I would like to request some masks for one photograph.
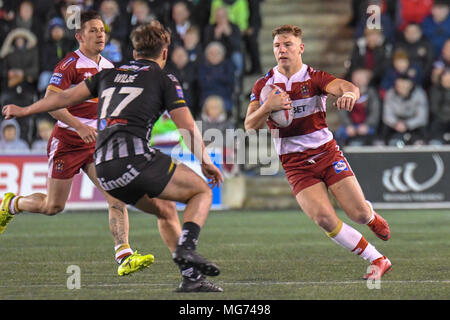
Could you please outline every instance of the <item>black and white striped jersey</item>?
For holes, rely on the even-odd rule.
[[[176,78],[162,70],[157,63],[147,60],[138,60],[114,69],[105,70],[84,81],[94,97],[98,97],[98,133],[96,147],[96,163],[108,161],[133,155],[146,154],[152,154],[152,149],[148,146],[151,136],[151,132],[154,124],[165,110],[169,111],[186,106],[181,86]]]

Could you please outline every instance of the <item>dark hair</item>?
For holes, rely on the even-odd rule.
[[[90,11],[88,11],[81,13],[80,18],[80,28],[76,30],[79,32],[84,28],[84,26],[88,21],[93,20],[99,20],[103,22],[101,15],[97,12],[92,10]]]
[[[399,74],[396,79],[397,80],[405,80],[410,81],[414,83],[414,79],[413,79],[407,74]]]
[[[24,0],[20,2],[19,7],[23,4],[28,4],[32,6],[34,9],[34,3],[30,0]]]
[[[288,25],[283,25],[273,30],[272,34],[272,38],[280,34],[293,34],[295,37],[302,38],[302,29],[296,26],[287,24]]]
[[[449,1],[447,0],[434,0],[434,6],[449,6]]]
[[[134,30],[131,35],[131,39],[133,47],[136,52],[137,56],[149,58],[154,59],[158,58],[164,48],[168,47],[170,44],[170,32],[162,25],[157,21],[155,20],[149,23],[139,26]]]

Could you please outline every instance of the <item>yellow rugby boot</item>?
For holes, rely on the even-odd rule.
[[[9,205],[11,201],[15,196],[15,194],[13,193],[6,193],[3,198],[1,203],[0,210],[0,235],[4,232],[6,228],[8,223],[13,219],[14,215],[11,214],[9,209]]]
[[[135,251],[133,254],[125,258],[123,262],[119,265],[118,272],[119,276],[127,275],[134,272],[141,270],[149,266],[154,262],[154,258],[152,254],[144,255],[144,256]]]

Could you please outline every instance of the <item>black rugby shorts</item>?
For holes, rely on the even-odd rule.
[[[143,155],[135,156],[108,161],[96,165],[96,170],[99,182],[103,188],[112,196],[128,204],[133,205],[145,195],[147,195],[152,198],[159,196],[169,182],[175,170],[176,165],[170,156],[169,156],[157,150],[150,161]]]

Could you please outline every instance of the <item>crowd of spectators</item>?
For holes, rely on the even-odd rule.
[[[0,58],[0,104],[27,105],[43,97],[56,64],[70,52],[76,50],[78,45],[75,39],[75,29],[67,27],[75,4],[81,11],[94,10],[100,13],[104,21],[107,41],[102,55],[117,65],[132,59],[131,32],[138,25],[158,20],[171,31],[172,39],[166,68],[178,78],[183,88],[187,102],[195,118],[199,120],[206,119],[212,123],[218,122],[212,114],[212,104],[221,106],[220,121],[230,124],[240,99],[243,75],[262,73],[257,37],[261,26],[260,5],[263,0],[88,0],[0,0]],[[39,152],[45,154],[46,129],[55,123],[50,115],[41,115],[31,118],[0,121],[0,152]]]
[[[55,66],[66,54],[76,49],[75,30],[68,27],[72,4],[84,10],[97,10],[104,20],[107,39],[103,55],[117,65],[133,58],[129,35],[134,27],[157,19],[173,33],[166,69],[178,78],[183,88],[186,100],[195,118],[218,128],[240,125],[235,117],[241,94],[243,75],[262,75],[258,37],[262,24],[260,5],[264,0],[35,0],[0,0],[0,105],[11,103],[26,105],[43,97]],[[395,145],[450,144],[450,25],[449,0],[353,0],[354,47],[350,55],[346,77],[360,88],[361,96],[351,113],[339,112],[340,126],[334,134],[341,145]],[[54,121],[48,114],[34,117],[0,122],[0,152],[14,152],[22,148],[24,152],[45,152],[45,144]],[[379,22],[381,28],[373,28],[372,12],[366,8],[371,5],[377,5],[381,10]]]
[[[340,113],[341,125],[336,131],[336,137],[341,145],[387,145],[396,146],[429,144],[434,145],[450,144],[450,25],[449,0],[399,0],[395,1],[377,0],[353,0],[354,19],[350,23],[354,27],[355,42],[346,77],[360,88],[361,96],[351,113]],[[367,10],[371,4],[379,7],[381,14],[378,21],[381,28],[373,27],[373,11]]]

